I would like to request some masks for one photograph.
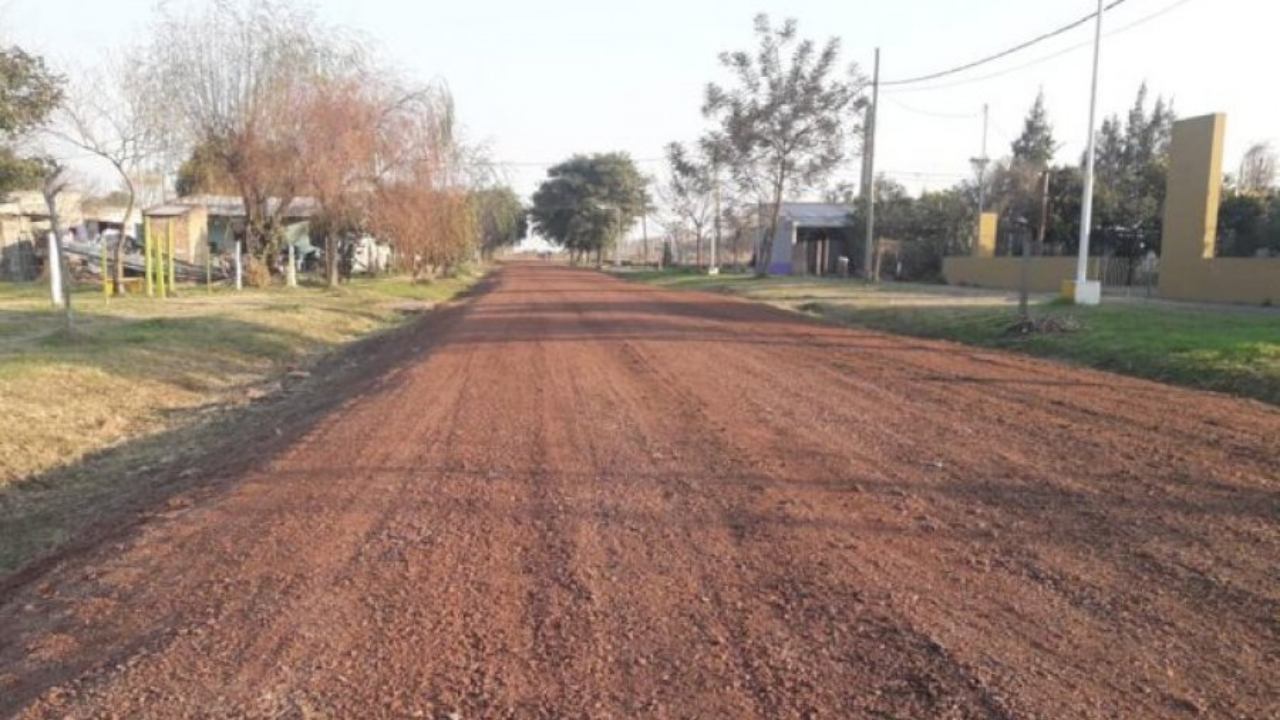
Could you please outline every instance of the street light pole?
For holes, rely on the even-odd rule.
[[[1093,68],[1089,117],[1089,125],[1086,149],[1086,163],[1081,213],[1079,251],[1073,297],[1076,304],[1095,305],[1100,302],[1101,289],[1100,284],[1088,282],[1088,262],[1090,237],[1092,224],[1096,145],[1095,141],[1097,100],[1103,16],[1104,12],[1104,0],[1098,0],[1095,30]]]
[[[880,48],[875,49],[871,105],[867,109],[864,131],[865,135],[864,143],[863,174],[862,178],[865,209],[864,277],[867,282],[875,282],[876,249],[874,240],[875,232],[875,171],[874,164],[880,69]]]

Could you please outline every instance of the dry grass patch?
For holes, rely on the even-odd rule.
[[[302,364],[315,355],[404,320],[396,308],[407,300],[434,301],[445,300],[471,284],[471,279],[446,280],[424,286],[391,279],[357,281],[336,291],[314,288],[254,290],[238,293],[191,288],[175,299],[126,298],[107,301],[88,290],[77,295],[77,333],[69,337],[59,331],[59,316],[50,309],[40,287],[0,284],[0,455],[0,487],[76,461],[91,452],[196,419],[193,408],[245,401],[251,387]]]

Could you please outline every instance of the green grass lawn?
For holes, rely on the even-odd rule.
[[[726,293],[764,302],[836,322],[913,336],[942,339],[1036,355],[1179,385],[1221,391],[1280,405],[1280,310],[1141,302],[1108,297],[1100,307],[1079,308],[1045,297],[1035,298],[1033,316],[1070,316],[1080,327],[1073,332],[1016,337],[1007,333],[1016,315],[1016,299],[1009,293],[926,285],[890,284],[869,287],[855,281],[784,278],[757,279],[746,275],[709,276],[679,271],[625,273],[626,278],[666,287]]]

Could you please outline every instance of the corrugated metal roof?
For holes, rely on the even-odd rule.
[[[151,208],[145,211],[144,215],[151,217],[175,217],[187,214],[193,210],[193,206],[179,205],[174,205],[163,205]]]
[[[852,211],[851,207],[843,204],[833,203],[782,203],[781,213],[784,217],[802,224],[813,223],[827,223],[844,224],[849,222]]]
[[[211,216],[241,218],[246,216],[243,199],[237,196],[215,195],[194,195],[176,199],[177,204],[189,206],[201,205],[206,207]],[[318,211],[318,202],[312,197],[298,197],[292,199],[285,213],[286,216],[294,218],[310,218]],[[268,202],[269,212],[275,212],[281,201],[277,198],[271,198]]]

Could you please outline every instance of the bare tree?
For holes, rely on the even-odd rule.
[[[669,168],[669,179],[657,189],[659,197],[665,209],[663,225],[673,231],[680,229],[686,230],[694,238],[696,263],[701,264],[702,246],[710,227],[715,221],[714,184],[711,165],[702,157],[693,155],[680,143],[670,143],[666,151]]]
[[[306,189],[318,203],[318,212],[312,219],[312,232],[323,238],[325,250],[326,280],[332,286],[339,282],[339,238],[356,233],[368,224],[369,205],[377,172],[377,134],[383,110],[369,86],[354,77],[314,83],[296,112],[305,119],[299,138],[299,167]]]
[[[1251,145],[1243,156],[1237,181],[1238,188],[1242,193],[1251,194],[1263,194],[1270,190],[1275,184],[1277,176],[1278,162],[1276,153],[1270,142],[1259,142]]]
[[[472,189],[481,184],[492,165],[478,156],[479,151],[460,140],[453,98],[446,87],[438,86],[407,96],[383,116],[379,125],[377,174],[371,214],[372,230],[395,245],[400,262],[417,279],[458,264],[475,254],[480,234],[479,220],[470,199]]]
[[[57,138],[96,157],[111,167],[118,177],[127,199],[122,231],[113,253],[112,276],[115,294],[123,294],[124,256],[128,226],[136,207],[139,191],[135,180],[144,163],[161,149],[153,125],[148,121],[149,105],[136,60],[124,57],[121,61],[103,63],[108,72],[83,74],[85,81],[72,89],[47,131]],[[108,251],[104,244],[101,253]]]

